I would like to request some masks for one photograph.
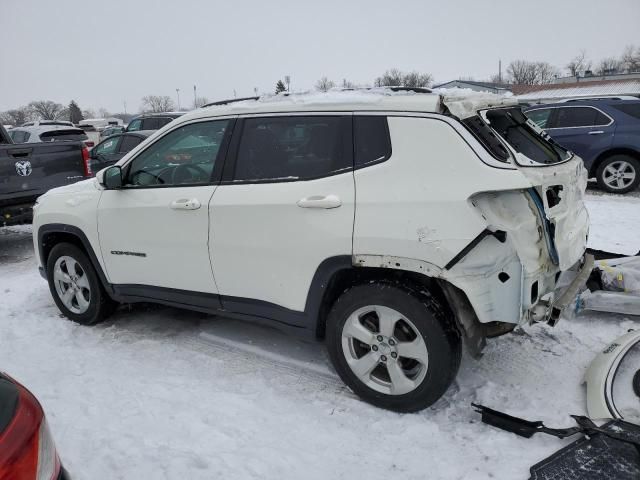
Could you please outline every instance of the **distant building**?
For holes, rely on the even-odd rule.
[[[459,80],[455,80],[433,86],[432,88],[455,88],[470,89],[474,91],[500,94],[509,92],[511,85],[500,83]]]

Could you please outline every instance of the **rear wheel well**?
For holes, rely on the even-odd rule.
[[[600,154],[592,164],[589,171],[589,177],[592,178],[596,176],[598,168],[603,161],[610,157],[614,155],[626,155],[630,156],[634,158],[640,162],[640,152],[627,148],[615,148],[606,151]]]
[[[451,307],[447,297],[441,286],[440,281],[414,272],[384,268],[356,267],[340,270],[333,275],[327,285],[318,313],[316,327],[316,337],[320,339],[325,338],[326,323],[329,312],[334,303],[345,291],[353,286],[373,282],[397,283],[414,289],[418,292],[427,291],[433,296],[444,309],[448,318],[456,318],[456,314]],[[461,332],[458,325],[450,326],[457,330],[459,336]]]

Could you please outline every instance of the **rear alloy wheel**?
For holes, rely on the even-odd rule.
[[[613,193],[626,193],[636,189],[640,181],[640,163],[635,158],[625,155],[614,155],[604,160],[599,166],[596,175],[599,186],[606,191]]]
[[[327,336],[329,352],[334,366],[341,377],[351,389],[365,400],[377,406],[401,412],[412,412],[428,407],[443,395],[453,380],[459,365],[461,352],[459,336],[450,328],[445,328],[450,320],[443,317],[443,310],[434,298],[415,292],[411,289],[383,283],[352,287],[340,297],[330,312],[327,324]]]
[[[66,243],[60,243],[51,250],[47,262],[47,274],[50,290],[56,304],[62,313],[68,318],[80,324],[89,325],[99,322],[111,314],[117,305],[106,293],[91,262],[85,253],[75,245]]]

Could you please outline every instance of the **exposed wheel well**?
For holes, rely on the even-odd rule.
[[[606,151],[600,154],[592,164],[589,171],[589,177],[592,178],[596,176],[597,170],[601,163],[608,158],[614,155],[628,155],[640,161],[640,152],[627,148],[615,148]]]
[[[344,291],[353,286],[376,281],[395,282],[411,287],[419,291],[427,291],[436,298],[447,311],[447,317],[452,318],[457,316],[450,305],[448,298],[441,285],[441,281],[421,274],[407,271],[384,268],[356,267],[340,270],[333,275],[329,281],[323,297],[317,319],[316,338],[324,338],[328,313],[335,302]]]

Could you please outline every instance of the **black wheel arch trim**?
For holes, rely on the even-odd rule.
[[[83,231],[78,227],[66,224],[53,223],[51,224],[45,224],[39,227],[37,234],[39,255],[41,264],[41,274],[46,280],[47,276],[46,266],[47,262],[44,253],[44,236],[50,234],[69,234],[74,236],[80,241],[92,264],[103,286],[109,295],[112,297],[113,289],[106,276],[91,243]]]

